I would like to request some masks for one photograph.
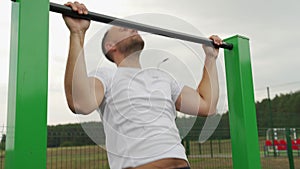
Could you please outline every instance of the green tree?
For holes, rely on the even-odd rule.
[[[4,134],[3,133],[2,138],[0,144],[0,150],[5,150],[5,149],[6,135]]]
[[[275,96],[271,101],[272,108],[270,113],[270,111],[268,105],[268,100],[266,99],[256,103],[257,119],[258,126],[260,129],[265,128],[270,128],[271,121],[271,113],[272,115],[273,123],[273,127],[278,127],[276,128],[283,127],[300,127],[300,115],[299,117],[300,111],[300,91],[296,91],[298,92],[284,94],[280,94]]]

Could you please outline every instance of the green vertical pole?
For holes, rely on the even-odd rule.
[[[238,35],[227,39],[226,38],[225,42],[234,44],[233,50],[225,50],[225,56],[226,74],[229,110],[230,126],[232,148],[233,168],[236,169],[261,169],[260,161],[260,157],[257,126],[256,119],[256,114],[254,98],[253,87],[253,83],[251,65],[250,56],[249,39]]]
[[[212,140],[210,140],[210,148],[211,158],[213,158],[213,147]]]
[[[12,3],[11,30],[10,65],[9,72],[8,116],[7,121],[6,156],[5,157],[5,169],[46,169],[47,128],[47,90],[48,86],[47,82],[48,76],[48,43],[49,9],[49,0],[18,0]]]
[[[202,152],[201,143],[197,143],[199,144],[199,154],[202,155]]]
[[[287,145],[287,151],[289,162],[290,169],[295,169],[294,165],[293,152],[292,147],[291,134],[290,130],[291,130],[290,128],[286,128],[285,130]]]
[[[221,141],[222,140],[218,139],[218,142],[219,154],[223,153],[221,151]]]
[[[186,137],[186,155],[189,156],[190,154],[190,138],[188,137]]]

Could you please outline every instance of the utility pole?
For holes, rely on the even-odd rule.
[[[270,95],[270,91],[269,87],[267,87],[268,103],[269,110],[270,116],[270,122],[271,132],[272,130],[271,134],[273,146],[274,157],[277,157],[276,146],[275,148],[274,140],[275,140],[274,136],[273,121],[272,109]]]

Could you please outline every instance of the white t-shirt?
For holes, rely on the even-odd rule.
[[[175,103],[183,87],[183,85],[176,82],[170,75],[163,71],[155,68],[145,69],[119,67],[115,70],[107,68],[101,68],[91,75],[100,80],[104,85],[105,95],[99,110],[100,110],[106,136],[106,146],[108,155],[108,159],[111,169],[120,169],[130,167],[134,167],[165,158],[177,158],[187,160],[184,147],[182,146],[179,132],[175,123],[176,113]]]

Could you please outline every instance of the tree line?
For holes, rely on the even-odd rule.
[[[256,102],[256,112],[258,132],[259,136],[265,136],[267,128],[300,128],[300,91],[296,91],[298,92],[277,95],[272,99],[264,99],[261,101]],[[229,120],[230,112],[223,115],[221,120],[213,135],[212,134],[211,139],[226,139],[230,138],[229,127]],[[206,118],[201,117],[197,117],[197,119],[192,129],[187,137],[193,140],[197,140],[199,136],[201,130],[205,122]]]
[[[267,129],[270,128],[284,128],[288,127],[293,128],[300,128],[300,91],[296,91],[298,92],[276,95],[272,100],[264,99],[261,101],[256,102],[256,109],[257,121],[259,132],[259,136],[264,136]],[[96,143],[92,140],[91,140],[82,127],[83,125],[96,127],[95,131],[103,131],[103,126],[101,122],[91,122],[84,124],[69,124],[52,126],[48,126],[48,147],[73,146],[89,145],[93,145]],[[194,140],[198,140],[201,131],[207,119],[208,118],[202,117],[177,117],[176,122],[177,126],[189,126],[191,127],[187,129],[183,127],[179,128],[179,133],[185,133],[189,130],[188,134],[183,135],[187,139]],[[230,139],[229,120],[230,112],[223,114],[219,122],[210,139]],[[0,149],[4,149],[5,141],[6,137],[3,134],[0,145]],[[189,125],[193,124],[192,126]]]

